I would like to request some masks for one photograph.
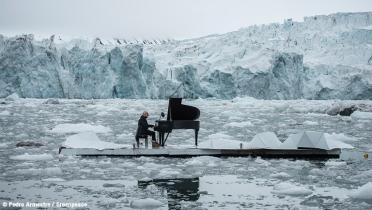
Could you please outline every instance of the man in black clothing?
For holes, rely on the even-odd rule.
[[[154,127],[154,125],[149,125],[147,122],[147,118],[149,115],[150,114],[146,111],[144,111],[140,118],[138,122],[138,126],[135,138],[136,138],[137,146],[138,148],[139,146],[139,137],[144,136],[152,135],[152,141],[156,141],[155,134],[155,132],[153,131],[148,130],[149,127]]]

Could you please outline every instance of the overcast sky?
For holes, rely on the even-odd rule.
[[[99,36],[108,38],[112,37],[135,38],[174,38],[179,39],[203,36],[216,33],[222,33],[236,30],[250,25],[277,22],[281,22],[287,18],[292,18],[297,21],[301,21],[303,17],[319,14],[328,14],[338,12],[351,12],[372,11],[372,0],[62,0],[0,0],[0,33],[8,35],[28,33],[32,33],[44,36],[58,34],[74,37],[92,37]]]

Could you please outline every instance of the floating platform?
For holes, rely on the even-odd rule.
[[[92,148],[73,148],[59,147],[59,153],[65,155],[88,156],[135,157],[140,157],[144,156],[151,157],[190,158],[188,157],[203,156],[226,157],[245,157],[250,156],[255,157],[259,156],[265,158],[287,158],[310,159],[340,158],[341,149],[324,150],[320,149],[245,149],[213,149],[191,148],[158,148],[154,149],[134,148],[108,149],[104,149],[100,150]]]

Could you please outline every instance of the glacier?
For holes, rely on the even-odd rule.
[[[52,36],[46,39],[38,39],[31,34],[8,37],[0,34],[0,97],[6,97],[15,93],[24,98],[79,98],[83,99],[112,98],[165,98],[174,95],[190,98],[206,98],[211,97],[225,99],[248,96],[260,99],[279,99],[283,100],[294,99],[372,99],[372,12],[339,13],[306,17],[301,23],[288,19],[281,23],[249,26],[230,33],[211,35],[204,37],[182,40],[155,41],[95,38],[91,39],[75,39],[65,40],[60,36]]]

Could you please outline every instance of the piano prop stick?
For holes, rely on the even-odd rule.
[[[157,120],[155,124],[154,130],[158,132],[159,145],[164,146],[170,133],[175,129],[193,129],[195,133],[195,146],[199,145],[198,144],[198,133],[200,126],[200,121],[196,120],[200,117],[200,110],[195,107],[182,104],[182,98],[170,98],[168,106],[167,119],[165,120]],[[163,112],[161,116],[165,116]],[[167,134],[164,139],[165,133]]]

